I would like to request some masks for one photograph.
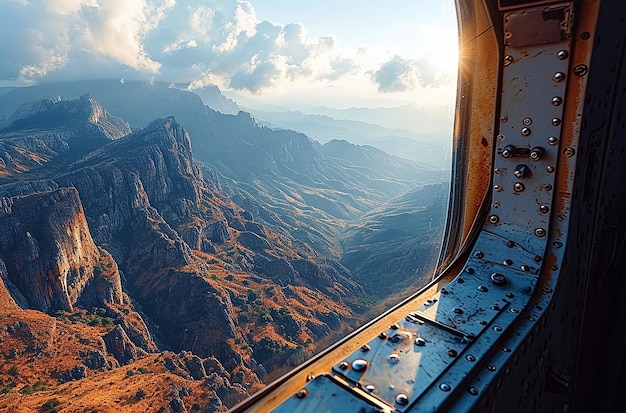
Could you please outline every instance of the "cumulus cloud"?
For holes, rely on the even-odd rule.
[[[380,68],[373,73],[372,78],[377,83],[379,92],[404,92],[413,90],[419,87],[437,87],[448,84],[454,79],[453,74],[439,68],[428,58],[420,59],[407,59],[395,54],[390,60],[381,65]]]
[[[0,42],[0,80],[18,80],[29,83],[45,80],[64,80],[82,78],[146,78],[186,84],[192,89],[216,82],[227,87],[259,93],[282,83],[304,79],[332,83],[349,74],[369,73],[381,92],[409,90],[421,85],[435,85],[441,77],[425,63],[396,56],[376,69],[364,66],[373,62],[358,56],[361,51],[347,52],[341,49],[338,39],[331,35],[310,39],[304,25],[295,23],[283,24],[258,20],[251,2],[243,0],[5,0],[0,18],[0,37],[12,40]]]

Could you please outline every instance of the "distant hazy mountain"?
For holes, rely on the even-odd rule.
[[[307,114],[298,111],[272,112],[253,109],[249,111],[258,120],[259,124],[274,128],[290,129],[301,132],[312,138],[324,143],[334,139],[343,140],[360,145],[369,145],[383,150],[388,153],[419,162],[425,162],[440,165],[449,159],[451,139],[443,139],[433,133],[421,133],[413,131],[387,127],[372,123],[376,120],[371,118],[367,122],[344,119],[336,119],[327,115]],[[342,116],[346,113],[337,111],[336,114]]]

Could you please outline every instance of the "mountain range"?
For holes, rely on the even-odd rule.
[[[6,127],[0,131],[0,298],[3,304],[0,325],[0,351],[4,356],[0,371],[0,406],[7,409],[26,404],[36,410],[48,403],[69,408],[70,402],[99,411],[129,410],[220,411],[247,396],[285,368],[298,363],[359,324],[372,301],[398,294],[382,285],[413,286],[420,283],[422,269],[435,260],[445,210],[446,172],[366,146],[335,139],[322,144],[298,132],[261,126],[247,113],[225,114],[206,106],[198,95],[165,85],[134,82],[92,81],[0,90],[0,115]],[[103,404],[87,389],[109,382],[107,404]],[[78,381],[85,392],[72,401],[66,383]],[[233,105],[212,91],[215,100],[224,107]],[[33,394],[16,403],[8,394]]]

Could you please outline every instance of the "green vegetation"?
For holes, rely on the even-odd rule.
[[[78,310],[72,313],[66,312],[62,310],[58,310],[53,313],[56,318],[62,320],[67,320],[74,324],[77,323],[82,323],[91,326],[110,326],[114,324],[114,319],[105,315],[107,314],[107,308],[93,307],[91,311],[87,312],[83,310]]]
[[[17,391],[19,392],[17,393],[24,394],[31,394],[43,391],[49,390],[51,388],[43,383],[37,382],[35,384],[31,385],[25,385]]]
[[[146,391],[141,388],[140,388],[136,391],[135,396],[138,400],[139,400],[145,397],[146,395]]]
[[[1,378],[0,381],[0,394],[5,394],[9,392],[12,389],[17,386],[17,383],[12,379],[8,379],[5,383]]]

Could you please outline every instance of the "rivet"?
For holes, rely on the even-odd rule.
[[[546,230],[542,228],[536,228],[534,232],[537,237],[544,237],[546,234]]]
[[[313,374],[309,374],[308,376],[307,374],[306,381],[308,382],[313,380],[313,378],[314,380],[316,376]]]
[[[508,121],[508,116],[501,116],[500,118],[500,122],[503,123],[507,123]]]
[[[515,246],[515,242],[511,240],[507,240],[506,242],[506,246],[510,248],[513,248]]]
[[[551,99],[552,106],[560,106],[562,104],[563,100],[561,97],[556,96]]]
[[[471,355],[468,355],[465,357],[467,361],[471,362],[475,362],[476,360],[475,356]]]
[[[558,270],[558,266],[556,265],[551,265],[550,268],[553,272],[554,271]]]
[[[504,189],[499,185],[496,185],[493,187],[494,191],[499,192],[500,192]]]
[[[553,187],[552,186],[551,184],[544,184],[542,188],[546,191],[551,191]]]
[[[458,354],[456,350],[452,349],[449,349],[447,353],[449,357],[456,357]]]
[[[542,289],[544,293],[548,293],[552,292],[552,289],[549,284],[544,284],[542,287]]]
[[[488,292],[488,288],[486,286],[480,285],[478,288],[479,291],[484,292]]]
[[[504,58],[504,65],[505,67],[509,65],[513,62],[513,57],[510,55],[506,55]]]
[[[496,137],[498,141],[503,141],[505,138],[506,137],[502,134],[498,134]]]
[[[480,251],[478,251],[474,254],[476,258],[482,259],[484,257],[484,253]]]
[[[519,310],[515,308],[511,308],[510,311],[512,313],[519,313]]]
[[[496,175],[500,175],[502,173],[501,169],[497,168],[495,170],[494,168],[494,172]]]
[[[295,394],[296,398],[301,399],[307,397],[308,393],[309,392],[305,389],[301,389]]]
[[[507,292],[506,295],[506,297],[512,299],[514,298],[514,294],[511,292]]]
[[[521,130],[521,135],[525,137],[529,136],[531,133],[531,132],[530,128],[526,127],[523,127]]]
[[[487,370],[491,372],[495,372],[496,371],[496,367],[492,365],[488,365],[487,368]]]
[[[502,351],[506,353],[510,353],[511,351],[511,349],[509,347],[505,346],[503,346],[502,349]]]
[[[378,336],[380,339],[385,340],[389,337],[387,333],[385,332],[381,332]]]
[[[522,178],[526,177],[530,175],[530,172],[529,167],[523,164],[519,164],[521,165],[517,165],[514,171],[514,175],[518,178]]]
[[[490,278],[492,282],[496,285],[500,286],[505,285],[507,281],[505,276],[504,275],[500,273],[495,272],[491,274]]]
[[[467,267],[465,271],[469,274],[474,274],[475,270],[471,267]]]
[[[579,64],[575,66],[573,71],[575,75],[581,77],[586,75],[588,71],[588,67],[586,65],[582,64]]]
[[[547,166],[546,169],[547,172],[550,173],[554,173],[555,171],[555,167],[553,166]]]
[[[531,316],[527,316],[527,320],[531,322],[537,321],[536,320],[535,318]]]
[[[522,265],[521,264],[520,269],[525,272],[529,272],[530,271],[530,267],[527,265]]]
[[[500,206],[500,202],[498,201],[494,201],[493,203],[493,207],[494,209],[498,209]]]
[[[448,392],[452,389],[450,385],[446,383],[443,383],[439,386],[442,391]]]
[[[499,217],[496,215],[491,215],[489,218],[489,222],[493,224],[497,224],[499,221]]]
[[[561,248],[563,244],[561,242],[557,241],[556,240],[553,244],[555,248]]]
[[[549,207],[546,205],[540,205],[539,209],[541,213],[545,213],[544,214],[549,212]]]
[[[415,339],[415,343],[416,345],[421,347],[426,345],[426,341],[421,337],[419,337]]]
[[[560,60],[564,60],[568,58],[569,54],[567,50],[560,50],[557,54],[557,58]]]
[[[565,78],[565,74],[562,72],[557,72],[553,75],[552,80],[556,82],[560,82],[564,80]]]
[[[555,136],[552,136],[548,137],[547,141],[549,145],[553,146],[557,144],[558,144],[558,138],[554,137]]]
[[[365,344],[361,346],[361,351],[363,352],[367,352],[371,350],[371,347],[367,344]]]
[[[513,263],[514,262],[510,259],[507,259],[503,260],[503,265],[507,266],[511,266]]]
[[[393,363],[398,363],[399,361],[399,355],[395,353],[394,353],[389,356],[389,361]]]
[[[557,118],[553,118],[551,121],[551,122],[553,126],[557,126],[561,125],[561,119]]]
[[[523,184],[524,183],[519,182],[515,182],[513,188],[515,192],[523,192],[525,188]]]
[[[502,327],[496,326],[495,326],[491,329],[494,329],[492,330],[496,332],[500,332],[502,331]]]
[[[575,154],[575,150],[573,148],[569,147],[568,147],[564,149],[563,152],[567,157],[570,157],[574,155]]]
[[[349,363],[346,361],[344,361],[340,363],[338,367],[342,370],[345,370],[349,368]]]
[[[586,32],[581,33],[580,38],[583,40],[588,40],[590,37],[590,33],[585,31]]]
[[[398,405],[407,405],[409,401],[407,394],[401,393],[396,396],[395,401]]]
[[[365,360],[361,359],[358,359],[352,362],[352,368],[353,370],[358,372],[363,371],[367,368],[368,364],[369,363]]]
[[[485,320],[482,320],[478,323],[482,325],[486,325],[489,323]]]
[[[535,255],[533,258],[535,262],[540,262],[542,261],[542,257],[538,255]]]
[[[375,388],[375,386],[371,384],[365,386],[365,390],[369,393],[370,393],[374,392]]]
[[[463,284],[464,283],[464,279],[462,278],[458,278],[457,281],[459,284]]]
[[[530,126],[532,123],[532,119],[528,117],[527,117],[523,119],[522,123],[526,126]]]
[[[469,387],[467,390],[467,392],[471,395],[476,396],[480,393],[479,392],[475,387]]]
[[[394,330],[398,330],[399,329],[399,325],[396,323],[390,326],[390,328]]]
[[[463,309],[459,307],[455,307],[453,310],[454,313],[457,314],[463,314]]]

